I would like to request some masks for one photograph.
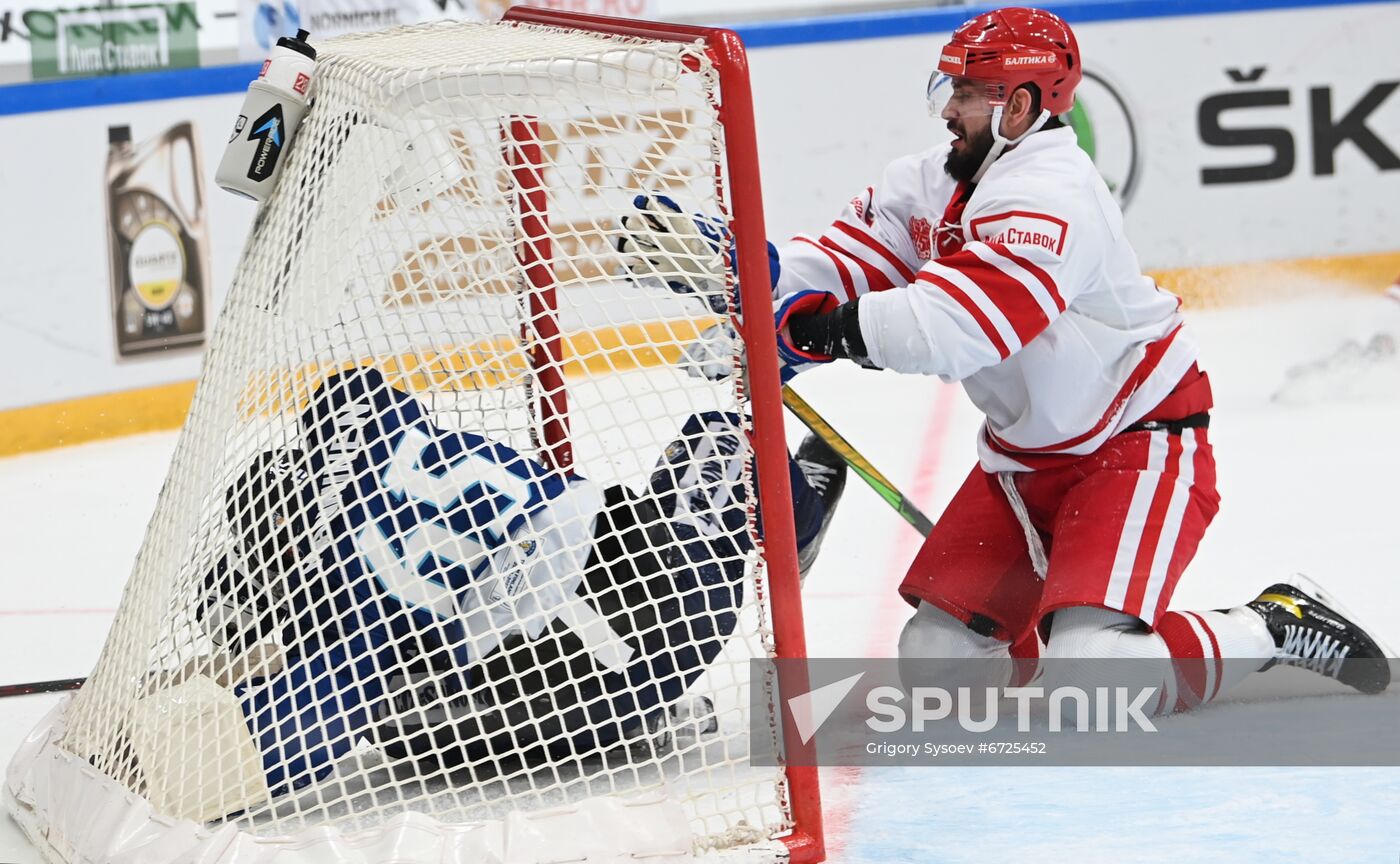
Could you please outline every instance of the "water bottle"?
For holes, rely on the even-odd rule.
[[[306,110],[308,92],[315,66],[316,51],[305,41],[309,34],[307,30],[298,30],[296,37],[280,37],[257,78],[251,84],[215,177],[217,184],[230,192],[259,201],[265,200],[271,193],[283,162],[283,156]]]

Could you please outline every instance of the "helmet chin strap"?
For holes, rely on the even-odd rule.
[[[1047,109],[1043,109],[1037,118],[1025,132],[1013,139],[1009,139],[1003,136],[1000,129],[1004,106],[998,105],[992,108],[991,126],[994,142],[992,146],[972,179],[973,184],[979,183],[985,173],[1004,151],[1008,147],[1018,144],[1031,134],[1041,129],[1051,116],[1051,112]]]

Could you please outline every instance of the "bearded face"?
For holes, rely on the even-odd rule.
[[[974,176],[993,147],[994,141],[989,120],[985,117],[972,117],[962,119],[948,120],[948,129],[955,135],[950,152],[944,165],[944,169],[948,175],[958,182],[971,182]]]
[[[961,182],[970,182],[993,147],[994,141],[991,126],[993,110],[991,95],[998,87],[987,82],[935,73],[928,86],[928,96],[931,113],[942,118],[953,137],[950,153],[945,164],[945,170],[954,179]]]

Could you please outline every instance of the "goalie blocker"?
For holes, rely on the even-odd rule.
[[[652,728],[713,660],[735,628],[744,572],[753,557],[742,471],[750,449],[737,416],[713,411],[690,416],[641,492],[561,475],[479,435],[436,428],[415,399],[390,387],[375,369],[357,369],[328,379],[299,420],[305,448],[258,454],[226,493],[233,550],[207,575],[199,616],[230,656],[280,654],[280,668],[233,683],[230,691],[261,761],[261,777],[230,771],[245,807],[326,774],[363,733],[392,757],[489,773],[503,759],[559,763],[607,749]],[[842,487],[804,449],[802,465],[789,459],[799,550],[808,567]],[[194,809],[205,820],[229,813],[227,789]]]

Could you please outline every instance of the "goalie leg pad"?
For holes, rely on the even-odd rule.
[[[289,787],[296,788],[329,772],[335,761],[350,752],[356,733],[369,725],[368,704],[381,694],[381,686],[358,680],[347,665],[331,672],[324,656],[314,655],[298,659],[271,680],[238,687],[247,726],[255,734],[268,787],[277,795]]]
[[[204,822],[266,802],[271,797],[257,748],[246,724],[237,696],[207,676],[197,675],[141,700],[135,708],[131,735],[132,747],[147,784],[147,794],[155,810],[168,816]]]

